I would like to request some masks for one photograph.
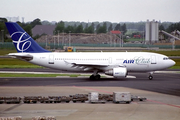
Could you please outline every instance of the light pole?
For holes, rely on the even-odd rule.
[[[47,34],[46,36],[46,49],[47,47]]]
[[[58,31],[58,47],[59,45],[59,29]]]
[[[64,29],[63,32],[63,36],[62,45],[64,45]]]
[[[55,36],[53,37],[54,39],[54,51],[55,49]]]
[[[115,43],[115,37],[114,36],[116,35],[113,35],[114,40],[113,38],[114,42],[114,48],[116,44]]]
[[[54,51],[55,49],[55,36],[56,30],[53,37],[54,41]]]
[[[172,48],[174,51],[175,47],[175,38],[173,38],[172,44]]]
[[[69,48],[71,46],[70,37],[71,30],[70,32],[69,30]]]
[[[4,43],[4,35],[3,34],[4,30],[1,30],[2,34],[2,43]]]
[[[123,32],[125,31],[121,31],[122,33],[122,38],[121,43],[121,47],[123,47]]]
[[[143,31],[143,44],[145,44],[145,31]]]
[[[110,47],[112,47],[112,33],[110,33]]]

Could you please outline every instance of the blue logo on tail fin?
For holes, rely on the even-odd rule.
[[[17,51],[20,52],[38,53],[45,52],[50,52],[44,49],[35,42],[21,27],[16,23],[7,22],[6,25],[7,28],[9,32],[15,46]]]

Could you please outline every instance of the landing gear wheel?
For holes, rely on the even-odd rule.
[[[99,80],[100,79],[100,75],[98,73],[95,77],[96,80]]]
[[[97,75],[93,76],[95,75],[91,75],[90,78],[92,80],[99,80],[101,76],[98,74]]]
[[[94,80],[95,78],[94,74],[93,76],[92,74],[90,77],[90,80]]]
[[[150,79],[148,80],[152,80],[153,78],[153,76],[151,74],[148,78]]]

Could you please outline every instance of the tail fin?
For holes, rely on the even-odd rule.
[[[34,38],[32,38],[16,23],[8,22],[6,23],[5,23],[8,30],[15,46],[17,51],[17,52],[21,53],[19,52],[35,53],[48,52],[50,52],[44,49],[36,43],[33,39]]]

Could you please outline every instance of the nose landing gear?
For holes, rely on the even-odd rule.
[[[148,78],[150,79],[148,80],[151,80],[153,79],[153,76],[151,75],[150,74]]]
[[[149,80],[150,80],[154,79],[153,78],[152,74],[155,72],[150,72],[149,74],[149,78],[148,76]]]

